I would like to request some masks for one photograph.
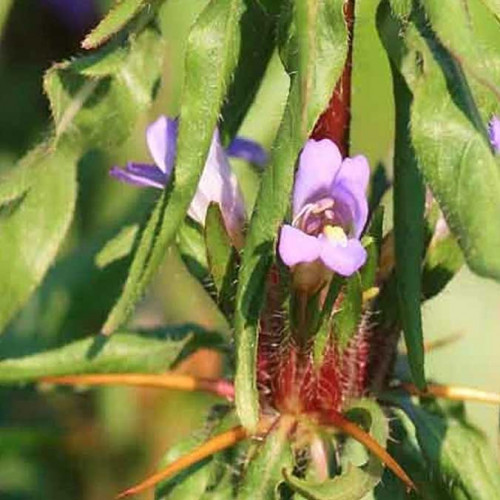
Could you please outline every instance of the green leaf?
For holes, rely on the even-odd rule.
[[[139,228],[139,224],[133,224],[123,227],[118,234],[108,241],[95,257],[95,264],[101,269],[118,260],[120,260],[126,257],[131,253]]]
[[[206,286],[210,280],[210,275],[208,266],[203,228],[197,223],[189,218],[187,218],[181,226],[177,234],[177,244],[182,258],[188,269],[200,282]]]
[[[310,482],[297,478],[285,470],[283,472],[287,484],[295,491],[308,500],[362,500],[380,481],[384,468],[378,458],[370,456],[364,467],[356,467],[351,464],[347,467],[347,471],[340,475],[322,482]],[[384,447],[388,437],[388,428],[386,418],[378,405],[371,400],[360,400],[351,407],[351,417],[361,417],[368,426],[370,434]]]
[[[394,189],[393,200],[394,208],[395,263],[396,281],[400,317],[402,322],[409,363],[413,381],[421,389],[425,388],[424,355],[424,347],[421,312],[421,271],[424,248],[424,219],[425,189],[421,175],[418,169],[416,158],[409,131],[411,94],[397,67],[391,60],[395,106],[395,116]]]
[[[464,262],[463,255],[456,240],[450,231],[441,213],[434,228],[434,232],[427,248],[422,277],[422,293],[426,300],[431,298],[439,293],[460,269]]]
[[[242,0],[222,0],[217,2],[211,2],[200,15],[191,30],[186,51],[186,70],[180,114],[179,132],[177,145],[176,166],[174,173],[173,187],[164,191],[142,233],[122,295],[111,312],[104,326],[104,331],[109,332],[114,330],[128,318],[135,304],[142,296],[149,282],[161,264],[166,250],[183,220],[193,197],[207,157],[213,134],[229,81],[236,65],[240,39],[238,27],[243,10]]]
[[[0,233],[2,241],[2,248],[0,254],[0,288],[4,291],[0,306],[0,332],[5,327],[40,283],[57,253],[71,222],[76,198],[76,155],[64,148],[51,149],[48,145],[41,145],[28,155],[15,170],[0,183]]]
[[[104,43],[113,35],[119,31],[130,21],[136,16],[138,12],[146,6],[148,0],[118,0],[107,15],[99,23],[85,38],[81,44],[84,49],[93,49]]]
[[[450,417],[446,418],[426,411],[421,408],[405,405],[404,409],[416,427],[417,439],[429,466],[440,473],[442,483],[449,486],[455,498],[470,498],[476,500],[491,500],[500,499],[500,469],[498,463],[481,432],[461,420]]]
[[[231,241],[227,232],[219,205],[215,203],[211,203],[208,209],[205,224],[205,240],[208,265],[219,295],[222,290],[231,263],[232,251]]]
[[[428,468],[417,440],[413,423],[402,410],[393,408],[391,411],[394,417],[390,419],[390,431],[391,439],[388,443],[388,451],[391,455],[404,470],[409,472],[419,491],[420,495],[407,491],[407,486],[388,469],[386,469],[381,481],[376,488],[374,497],[378,500],[407,500],[420,498],[438,500],[452,500],[445,485],[439,485],[439,476],[433,473],[432,469]]]
[[[188,325],[182,327],[159,329],[154,331],[137,333],[118,332],[111,336],[99,335],[70,343],[60,348],[19,358],[0,360],[0,384],[9,384],[34,381],[41,377],[74,374],[97,373],[120,373],[135,372],[146,373],[161,372],[168,369],[187,354],[201,347],[217,348],[221,346],[220,337],[216,334],[202,330],[198,327]]]
[[[343,292],[343,299],[340,305],[340,309],[336,311],[333,317],[332,322],[333,329],[335,333],[335,341],[341,351],[348,346],[350,340],[357,331],[358,326],[361,320],[362,304],[362,285],[359,273],[356,273],[347,280]]]
[[[164,49],[160,35],[152,29],[145,31],[138,36],[131,38],[124,47],[118,46],[106,47],[93,54],[70,61],[54,65],[46,74],[44,80],[44,88],[49,98],[51,110],[55,125],[56,141],[67,140],[74,149],[84,152],[93,147],[107,148],[118,145],[130,135],[141,112],[149,107],[160,78]]]
[[[291,78],[291,87],[283,119],[273,146],[270,163],[264,175],[249,230],[240,269],[235,319],[237,338],[236,404],[238,413],[243,424],[250,429],[254,429],[258,419],[258,400],[255,370],[257,343],[257,325],[260,311],[263,305],[266,276],[273,260],[274,246],[280,226],[287,212],[293,181],[294,167],[297,157],[317,118],[327,105],[336,82],[341,74],[347,51],[347,33],[342,11],[344,2],[340,0],[330,0],[323,2],[315,0],[300,0],[296,2],[290,34],[294,39],[301,55],[300,62],[291,63],[287,69]]]
[[[345,283],[345,279],[338,274],[334,274],[331,281],[328,286],[329,288],[318,319],[318,325],[315,331],[313,353],[313,358],[316,366],[320,366],[322,362],[326,346],[330,336],[332,325],[332,315],[334,312],[334,304]]]
[[[500,0],[481,0],[484,5],[494,14],[496,18],[500,21]]]
[[[279,485],[283,480],[282,473],[283,468],[293,468],[293,454],[291,449],[289,435],[293,421],[283,418],[277,427],[268,434],[255,452],[255,456],[251,456],[249,464],[244,474],[243,480],[240,484],[237,496],[237,500],[275,500],[278,496],[277,492]]]
[[[425,20],[418,10],[411,15],[417,29],[412,23],[402,24],[392,20],[382,8],[380,30],[393,65],[400,71],[413,95],[413,102],[411,106],[411,136],[418,165],[445,215],[449,227],[456,236],[468,264],[473,271],[482,276],[500,279],[500,234],[490,222],[500,218],[500,168],[492,152],[485,127],[461,68],[426,27]]]
[[[430,23],[438,39],[449,52],[461,65],[467,74],[490,89],[496,96],[496,100],[500,99],[500,54],[497,48],[500,44],[500,26],[494,24],[496,31],[496,45],[491,45],[481,40],[480,35],[473,30],[471,14],[468,4],[451,0],[424,0],[422,4],[426,17]]]
[[[212,489],[214,484],[223,474],[223,469],[228,466],[222,462],[220,455],[224,456],[224,452],[219,455],[214,455],[189,467],[173,477],[161,482],[156,488],[155,495],[155,500],[182,500],[186,499],[195,500],[202,498],[208,489]],[[160,470],[191,451],[212,436],[229,428],[229,424],[234,422],[234,414],[228,412],[228,407],[215,407],[206,424],[202,430],[184,439],[169,449],[159,465]]]

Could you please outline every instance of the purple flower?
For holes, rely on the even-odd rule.
[[[79,33],[86,33],[92,26],[96,24],[99,19],[98,11],[95,2],[92,0],[41,0],[42,4],[53,10],[54,14],[59,17],[61,21],[70,29]]]
[[[490,141],[495,152],[496,153],[500,153],[500,119],[498,116],[494,116],[490,119],[488,130],[489,128],[489,135]]]
[[[365,263],[367,255],[360,241],[360,237],[367,220],[368,208],[366,193],[370,172],[367,160],[364,156],[342,159],[338,147],[328,139],[317,141],[310,139],[306,144],[300,156],[298,169],[296,174],[293,197],[293,225],[284,225],[281,231],[279,246],[279,253],[285,265],[292,266],[301,263],[310,263],[319,259],[326,267],[343,276],[350,276]]]
[[[232,172],[226,152],[221,145],[218,131],[215,130],[209,152],[197,191],[191,203],[188,215],[204,226],[207,210],[210,203],[215,202],[219,203],[227,229],[233,235],[239,233],[245,218],[245,207],[235,174]],[[175,163],[176,147],[178,128],[177,120],[161,116],[147,128],[146,137],[148,147],[155,164],[148,164],[129,162],[124,169],[115,166],[109,171],[112,176],[124,182],[138,186],[153,187],[163,189],[169,181]],[[267,161],[266,153],[258,144],[246,139],[236,138],[230,147],[232,156],[243,158],[261,165]]]

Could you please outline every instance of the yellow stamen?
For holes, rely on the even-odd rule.
[[[332,226],[328,225],[323,228],[323,233],[327,238],[331,242],[338,244],[343,247],[347,247],[348,240],[347,236],[341,226]]]
[[[372,287],[370,288],[369,288],[363,292],[362,297],[363,302],[366,302],[378,296],[380,289],[377,287]]]

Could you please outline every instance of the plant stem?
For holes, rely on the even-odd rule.
[[[109,385],[122,385],[157,388],[162,388],[186,391],[199,391],[208,392],[225,398],[232,401],[234,398],[234,387],[232,382],[222,379],[197,378],[189,375],[172,373],[167,373],[163,374],[98,374],[45,377],[40,380],[43,382],[62,385],[90,385],[94,386]]]

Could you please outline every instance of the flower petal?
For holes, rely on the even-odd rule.
[[[111,176],[123,182],[134,185],[144,187],[154,187],[159,189],[163,189],[167,181],[167,177],[159,168],[154,165],[141,164],[133,163],[129,163],[125,169],[115,166],[109,172]]]
[[[146,131],[146,138],[149,150],[153,159],[162,172],[168,175],[171,173],[174,164],[176,151],[177,131],[177,120],[171,119],[161,115],[156,121],[149,125]]]
[[[333,271],[343,276],[350,276],[355,272],[365,263],[367,256],[366,251],[358,239],[355,238],[348,240],[346,245],[342,245],[334,242],[323,236],[319,236],[320,245],[320,257],[324,264]]]
[[[490,141],[495,152],[496,153],[500,153],[500,118],[497,116],[493,116],[490,121],[488,128]]]
[[[345,219],[352,220],[353,230],[351,235],[358,239],[362,233],[367,221],[368,215],[368,204],[366,194],[359,190],[351,190],[342,184],[335,184],[332,190],[332,196],[338,205],[336,209],[340,211],[342,206],[348,208],[350,217],[342,217]]]
[[[299,263],[308,262],[312,262],[318,258],[320,254],[321,244],[317,237],[308,235],[300,230],[290,225],[284,225],[281,230],[278,250],[282,260],[288,266],[293,266]]]
[[[212,202],[218,202],[228,230],[232,232],[240,229],[245,219],[245,208],[243,198],[239,188],[237,179],[231,168],[226,154],[220,142],[218,130],[214,134],[206,163],[195,195],[192,201],[188,212],[191,217],[203,225],[205,221],[208,205]]]
[[[267,163],[268,159],[267,152],[256,142],[252,140],[241,137],[236,137],[226,149],[227,154],[231,157],[241,158],[242,159],[262,167]]]
[[[366,193],[370,175],[370,169],[368,161],[364,155],[358,155],[352,158],[345,158],[341,165],[334,182],[336,184],[342,184],[352,191],[361,191],[362,193]]]
[[[330,189],[340,167],[342,160],[340,152],[335,143],[328,139],[324,139],[317,141],[311,139],[306,142],[299,159],[299,166],[295,178],[293,201],[293,207],[294,217],[298,214],[304,205],[309,202],[314,201],[323,196],[328,196],[330,193]]]

